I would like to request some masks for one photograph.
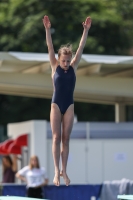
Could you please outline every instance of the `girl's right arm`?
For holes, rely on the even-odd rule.
[[[50,62],[52,69],[52,71],[55,71],[56,67],[58,64],[58,62],[56,58],[55,59],[55,54],[53,45],[52,41],[50,27],[51,29],[51,24],[48,16],[44,16],[43,20],[44,28],[45,26],[46,36],[46,41],[48,49],[49,54]]]
[[[27,181],[25,177],[21,175],[17,172],[16,175],[16,177],[24,182],[28,183],[27,182]]]
[[[24,167],[16,173],[16,177],[21,180],[27,183],[26,175],[29,169],[29,166],[26,166]]]

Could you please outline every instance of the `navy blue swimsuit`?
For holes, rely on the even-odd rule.
[[[74,70],[72,66],[69,66],[69,69],[67,70],[62,69],[59,65],[56,69],[55,73],[53,77],[54,92],[53,95],[52,99],[52,103],[56,103],[58,106],[60,110],[61,114],[65,115],[64,114],[70,105],[74,103],[73,100],[73,94],[75,86],[76,78]]]

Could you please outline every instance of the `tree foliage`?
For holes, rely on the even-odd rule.
[[[0,18],[1,34],[0,49],[6,51],[15,51],[38,52],[47,52],[47,49],[45,41],[45,31],[42,22],[42,17],[45,15],[49,15],[52,23],[52,27],[55,31],[53,35],[52,34],[55,51],[59,49],[60,45],[68,42],[72,43],[75,51],[78,45],[82,32],[82,23],[89,14],[92,19],[92,25],[84,52],[92,54],[128,54],[130,49],[133,45],[132,32],[133,34],[132,17],[133,5],[132,1],[128,0],[110,0],[82,0],[72,1],[66,0],[60,1],[56,0],[47,0],[43,1],[39,0],[27,0],[29,1],[21,0],[3,0],[0,4]]]
[[[9,96],[5,95],[0,95],[0,123],[4,125],[8,123],[18,122],[23,121],[38,119],[44,119],[48,121],[50,120],[50,114],[51,100],[47,99],[32,98],[26,97]],[[76,114],[79,121],[114,121],[114,106],[93,104],[75,102],[75,114]],[[106,109],[107,110],[109,111],[107,113]]]

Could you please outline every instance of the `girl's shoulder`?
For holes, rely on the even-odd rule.
[[[26,166],[22,168],[25,172],[26,171],[30,170],[30,167],[28,166]]]
[[[24,167],[17,172],[21,175],[24,175],[25,176],[28,172],[30,170],[29,166],[26,166]]]
[[[23,168],[27,169],[30,169],[29,165],[28,165]]]

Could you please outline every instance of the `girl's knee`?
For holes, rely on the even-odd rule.
[[[68,136],[63,136],[62,138],[62,142],[64,145],[68,145],[69,143],[69,141],[70,137]]]
[[[53,142],[57,144],[61,142],[61,136],[55,135],[53,137]]]

